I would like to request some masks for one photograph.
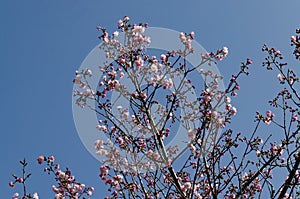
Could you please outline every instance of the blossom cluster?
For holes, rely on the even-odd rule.
[[[185,47],[185,51],[186,49],[189,53],[193,53],[194,49],[192,47],[192,41],[193,41],[195,37],[195,33],[193,32],[192,32],[189,34],[181,32],[179,36],[180,40],[184,45]]]
[[[220,61],[224,59],[228,55],[229,51],[228,47],[224,47],[221,49],[219,49],[215,52],[217,53],[212,52],[208,53],[209,52],[201,54],[202,59],[211,61],[215,60]]]
[[[76,96],[78,97],[75,103],[79,106],[81,107],[85,107],[87,104],[88,99],[94,99],[95,95],[94,91],[90,88],[87,82],[87,77],[92,77],[92,72],[90,69],[86,69],[81,71],[76,71],[75,75],[75,79],[73,81],[74,84],[78,85],[81,90],[78,89],[74,90],[74,96]],[[81,91],[82,90],[84,91]]]
[[[299,59],[300,57],[300,39],[299,35],[300,33],[300,29],[296,29],[296,34],[298,35],[294,36],[291,36],[291,45],[294,46],[295,46],[295,48],[293,54],[295,55],[296,59]]]
[[[54,174],[56,180],[58,184],[52,186],[52,189],[55,194],[55,199],[63,199],[67,198],[78,199],[82,197],[84,197],[84,195],[91,196],[94,189],[93,187],[86,187],[86,185],[76,181],[74,176],[72,175],[70,170],[68,168],[64,171],[60,169],[60,164],[56,163],[54,163],[55,159],[54,156],[49,156],[48,158],[44,156],[39,156],[37,159],[38,164],[46,163],[47,167],[43,168],[45,169],[43,170],[49,174],[51,173]]]

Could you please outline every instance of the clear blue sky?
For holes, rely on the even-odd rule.
[[[240,81],[242,89],[238,97],[232,103],[238,107],[238,113],[233,124],[238,131],[247,131],[253,127],[253,119],[256,110],[266,111],[267,100],[271,99],[278,84],[274,84],[276,77],[274,73],[268,73],[260,66],[263,59],[261,48],[263,44],[267,43],[280,49],[286,56],[289,63],[296,63],[292,58],[289,38],[300,25],[299,0],[292,0],[287,2],[278,0],[266,1],[257,0],[247,1],[230,0],[222,1],[156,1],[104,1],[54,0],[50,1],[42,0],[1,0],[0,5],[0,89],[1,93],[0,101],[1,107],[0,114],[1,134],[2,138],[0,142],[0,198],[10,198],[14,191],[8,187],[12,172],[20,173],[19,160],[25,156],[30,164],[28,169],[34,172],[28,185],[29,191],[38,192],[42,199],[54,198],[51,188],[53,180],[42,172],[43,168],[36,163],[36,157],[41,154],[49,155],[53,154],[62,166],[69,166],[80,181],[95,188],[94,198],[102,198],[104,191],[103,186],[98,177],[100,163],[92,157],[84,147],[77,134],[72,115],[72,94],[74,71],[78,68],[85,57],[99,42],[97,38],[98,34],[95,28],[98,24],[104,26],[111,31],[115,29],[117,20],[125,15],[129,15],[134,22],[148,22],[150,26],[163,27],[186,32],[195,31],[197,41],[206,49],[212,51],[223,46],[229,46],[229,57],[217,65],[227,81],[234,72],[238,71],[239,63],[249,56],[255,61],[250,71],[251,76]],[[295,71],[300,73],[299,66]]]

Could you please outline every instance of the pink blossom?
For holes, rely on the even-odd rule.
[[[295,113],[292,117],[292,122],[294,122],[298,121],[298,118],[296,114]]]
[[[48,158],[50,162],[54,162],[55,158],[53,155],[49,156]]]
[[[232,107],[231,111],[231,115],[236,115],[237,111],[238,110],[234,107]]]
[[[234,98],[235,96],[236,98],[237,94],[236,92],[232,92],[231,94]]]
[[[243,180],[246,181],[248,178],[248,174],[246,172],[243,176]]]
[[[281,81],[283,80],[282,76],[283,75],[279,74],[278,73],[277,78],[280,82]]]
[[[228,52],[229,52],[227,47],[223,47],[222,51],[224,55],[225,58],[228,54]]]
[[[137,99],[139,95],[138,94],[137,92],[133,92],[132,94],[132,98],[133,96],[136,100]]]
[[[57,193],[58,194],[59,193],[59,189],[54,185],[52,187],[53,192]]]
[[[122,137],[118,137],[117,140],[117,141],[121,147],[123,145],[124,141]]]
[[[113,34],[113,37],[117,37],[119,34],[118,30],[117,32],[116,30]]]
[[[193,32],[190,33],[191,39],[194,39],[195,33]]]
[[[144,102],[147,98],[147,94],[145,92],[141,92],[140,95],[140,96]]]
[[[94,187],[89,187],[89,191],[90,189],[93,193],[94,190]]]
[[[120,64],[123,64],[127,61],[123,58],[121,58],[119,61]]]
[[[17,178],[17,180],[20,184],[21,183],[23,182],[23,178]]]
[[[179,37],[182,43],[183,41],[183,43],[186,42],[186,37],[184,33],[182,31],[179,36]]]
[[[45,157],[44,156],[40,156],[37,158],[38,164],[42,164],[45,159]]]
[[[110,71],[107,73],[109,77],[113,78],[114,79],[117,74],[118,73],[114,70],[113,70],[111,71]]]
[[[164,84],[163,88],[166,89],[171,89],[173,86],[173,80],[171,79],[167,80],[167,79],[164,80]]]
[[[108,43],[110,41],[108,37],[104,37],[103,41],[106,43]],[[107,53],[107,57],[108,59],[111,55],[111,53],[107,52],[108,54]]]
[[[205,60],[211,58],[211,54],[209,53],[202,53],[201,56],[201,58]]]
[[[196,136],[196,131],[192,129],[189,129],[188,132],[188,136],[190,140],[194,140]]]
[[[145,27],[141,26],[134,26],[133,30],[131,31],[134,33],[144,33],[145,29]]]
[[[81,82],[81,75],[79,74],[78,73],[73,81],[75,84],[80,84]]]
[[[168,127],[165,131],[165,136],[168,137],[170,133],[170,129]]]
[[[232,106],[231,104],[226,104],[225,107],[226,110],[230,110]]]
[[[90,78],[92,75],[92,71],[89,69],[88,70],[87,68],[86,73]]]
[[[127,22],[131,19],[127,16],[125,16],[123,20],[125,21],[123,22]]]
[[[227,56],[229,51],[228,52],[228,48],[227,47],[223,47],[222,50],[218,50],[218,51],[214,58],[221,61],[221,60]]]
[[[218,117],[216,121],[216,126],[219,128],[224,128],[225,127],[225,123],[223,119],[224,118]]]
[[[100,167],[100,177],[102,178],[106,175],[107,175],[109,170],[108,166],[103,165],[103,166]]]
[[[156,152],[154,153],[153,154],[153,159],[157,161],[158,160],[159,160],[161,156]]]
[[[92,195],[92,191],[90,189],[88,192],[87,190],[87,195],[90,196]]]
[[[15,193],[12,197],[12,199],[18,199],[19,195],[19,193]]]
[[[107,131],[107,127],[104,125],[97,125],[96,128],[101,131]]]
[[[261,153],[261,151],[260,150],[256,150],[256,156],[259,157],[260,157]]]
[[[90,89],[86,89],[83,94],[84,96],[88,97],[93,94],[92,90]]]
[[[274,52],[275,56],[281,56],[281,52],[278,50],[274,49]]]
[[[268,124],[267,125],[271,124],[271,120],[270,119],[266,119],[265,121],[264,119],[264,123]]]
[[[107,89],[110,90],[118,89],[120,85],[120,84],[118,80],[114,79],[115,80],[110,80],[108,81],[108,85]]]
[[[34,193],[33,195],[33,199],[39,199],[39,197],[37,193]]]
[[[103,149],[104,148],[103,143],[103,141],[101,140],[96,140],[94,144],[95,149],[98,150]]]
[[[270,151],[273,155],[277,155],[281,156],[283,152],[281,145],[278,145],[278,146],[274,144],[271,143],[271,146]]]
[[[156,64],[152,64],[150,67],[152,72],[157,73],[158,71],[158,69]]]
[[[59,194],[56,194],[54,199],[64,199],[64,197],[61,193],[57,193]]]
[[[190,182],[186,182],[185,184],[184,182],[184,186],[186,189],[190,189],[192,186]]]
[[[165,61],[166,59],[166,55],[165,54],[161,54],[160,58],[161,58],[162,61]]]
[[[140,69],[143,65],[144,64],[144,60],[140,57],[135,61],[136,67],[138,69]]]
[[[247,62],[245,62],[249,65],[253,63],[253,61],[251,59],[247,58]]]
[[[198,149],[191,143],[189,145],[191,151],[194,152]]]
[[[13,182],[9,182],[9,186],[12,187],[14,187],[15,184]]]
[[[274,114],[273,114],[269,109],[266,113],[266,114],[268,118],[272,118],[276,115]]]
[[[118,26],[121,27],[123,26],[123,21],[121,20],[118,21]]]
[[[228,96],[226,96],[225,99],[226,102],[229,103],[231,102],[231,98]]]

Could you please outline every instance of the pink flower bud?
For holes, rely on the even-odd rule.
[[[58,170],[60,168],[60,164],[56,164],[55,166],[55,170]]]
[[[298,118],[296,114],[295,113],[292,117],[292,122],[294,122],[298,121]]]
[[[117,32],[116,30],[113,34],[114,37],[117,37],[119,34],[118,30]]]
[[[23,178],[17,178],[17,180],[20,184],[21,183],[23,182]]]
[[[9,186],[12,187],[14,187],[15,184],[13,182],[9,182]]]
[[[160,58],[161,58],[162,61],[165,61],[166,59],[166,55],[165,54],[161,54]]]
[[[253,61],[252,60],[248,58],[247,61],[247,65],[249,65],[253,63]]]
[[[194,39],[195,33],[193,32],[190,33],[191,39]]]

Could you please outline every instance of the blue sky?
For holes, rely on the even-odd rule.
[[[248,1],[229,0],[225,1],[125,1],[91,1],[67,0],[60,1],[32,0],[1,0],[0,5],[0,67],[1,71],[0,86],[1,95],[0,99],[1,109],[0,114],[1,132],[2,138],[0,142],[0,177],[0,192],[1,198],[10,198],[14,191],[7,186],[13,172],[20,174],[20,168],[18,161],[26,157],[30,164],[28,168],[33,174],[28,185],[30,191],[39,193],[40,198],[53,198],[51,187],[53,179],[42,172],[43,168],[36,164],[36,157],[41,154],[49,155],[53,154],[61,165],[70,167],[79,181],[95,187],[95,192],[93,198],[100,198],[104,194],[103,184],[99,181],[98,172],[100,163],[92,157],[84,147],[77,134],[73,120],[72,111],[72,93],[74,73],[86,56],[99,42],[97,38],[98,34],[95,28],[98,24],[105,27],[110,31],[115,30],[117,20],[125,15],[130,16],[133,22],[148,22],[150,26],[163,27],[186,32],[194,31],[198,42],[209,51],[225,46],[229,46],[229,57],[217,65],[227,81],[239,68],[239,63],[249,56],[255,62],[250,70],[251,76],[240,81],[242,90],[233,102],[238,109],[238,113],[233,124],[238,131],[245,131],[254,126],[252,122],[256,109],[264,112],[267,108],[267,102],[279,89],[276,83],[276,74],[267,72],[260,66],[263,59],[261,48],[264,43],[274,46],[284,52],[287,61],[297,66],[291,54],[292,50],[289,38],[300,25],[299,1],[292,0],[287,3],[279,0],[267,1],[256,0]],[[295,66],[295,72],[300,73],[300,69]]]

